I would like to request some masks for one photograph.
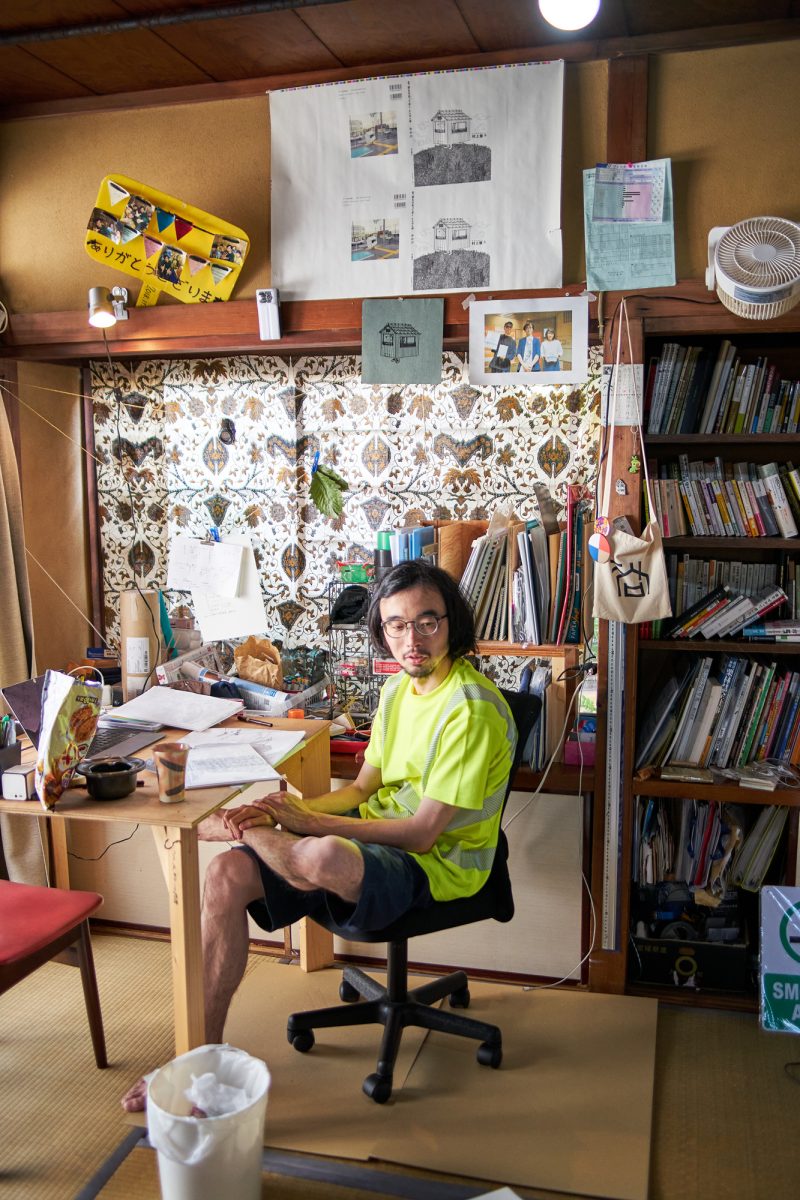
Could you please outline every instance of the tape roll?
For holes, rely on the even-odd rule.
[[[681,941],[694,940],[696,936],[696,932],[693,927],[686,922],[678,921],[667,924],[661,932],[660,937],[665,940],[672,940]]]

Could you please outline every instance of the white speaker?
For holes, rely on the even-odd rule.
[[[277,289],[271,288],[257,290],[257,303],[260,339],[266,341],[280,340],[279,294]]]

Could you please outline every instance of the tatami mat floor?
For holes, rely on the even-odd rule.
[[[111,1065],[105,1072],[94,1068],[78,973],[60,964],[49,964],[0,998],[0,1197],[4,1200],[67,1200],[76,1196],[130,1131],[119,1105],[120,1094],[141,1074],[172,1055],[169,945],[164,942],[114,936],[95,937],[97,966]],[[754,1015],[661,1006],[658,1027],[649,1200],[795,1200],[800,1193],[800,1140],[797,1136],[800,1090],[784,1064],[800,1056],[800,1048],[791,1036],[762,1033]],[[344,1200],[362,1195],[357,1189],[293,1178],[280,1171],[270,1177],[269,1200]],[[516,1188],[520,1195],[544,1197],[554,1193]],[[478,1183],[460,1195],[476,1195],[491,1188]],[[249,970],[266,961],[254,955]],[[101,1200],[114,1200],[113,1193],[104,1189]],[[273,962],[275,971],[295,969]],[[405,1172],[410,1177],[426,1178],[422,1172]],[[610,1111],[614,1106],[613,1091],[607,1098]],[[484,1113],[481,1123],[498,1118]]]

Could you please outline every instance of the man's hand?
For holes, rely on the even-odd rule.
[[[273,793],[254,802],[253,806],[265,814],[284,829],[297,834],[310,835],[321,833],[319,815],[313,811],[301,800],[287,793]]]
[[[228,833],[234,840],[241,840],[241,834],[244,830],[258,826],[274,827],[275,821],[267,812],[260,809],[253,803],[219,811],[219,814]]]

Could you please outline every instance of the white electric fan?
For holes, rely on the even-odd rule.
[[[715,289],[720,300],[729,310],[744,318],[759,320],[770,319],[784,314],[800,301],[800,224],[780,217],[761,216],[744,220],[730,227],[715,227],[709,232],[706,283],[710,291]]]

